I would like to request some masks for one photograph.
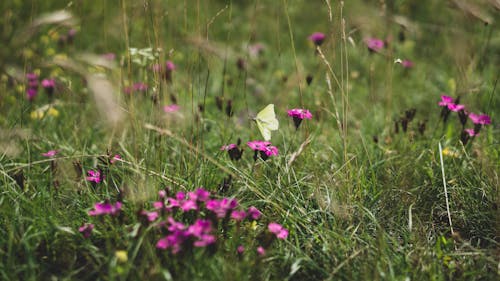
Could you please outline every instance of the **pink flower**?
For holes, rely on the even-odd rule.
[[[218,218],[225,218],[228,212],[237,207],[238,203],[235,199],[224,198],[221,200],[215,200],[217,199],[208,200],[206,203],[206,208],[214,213],[215,213]]]
[[[414,64],[412,61],[408,60],[407,61],[406,59],[402,61],[401,64],[404,68],[411,68],[415,65]]]
[[[278,239],[282,239],[282,240],[286,239],[289,233],[288,230],[283,227],[279,224],[274,222],[270,222],[268,226],[268,230],[272,233],[274,233]]]
[[[262,246],[258,246],[257,248],[257,252],[260,256],[264,256],[266,252],[264,248]]]
[[[148,87],[148,85],[144,83],[140,82],[138,82],[133,84],[133,90],[136,91],[143,92],[147,91]]]
[[[90,237],[91,234],[94,228],[94,224],[88,223],[86,223],[80,227],[78,229],[81,234],[82,232],[83,237],[86,238]]]
[[[42,87],[47,89],[48,88],[52,88],[52,90],[55,86],[55,84],[56,84],[54,79],[43,79],[41,83]]]
[[[156,209],[163,209],[164,205],[165,204],[161,201],[157,201],[153,202],[153,207]]]
[[[94,208],[94,209],[87,212],[91,216],[96,216],[110,214],[110,215],[114,215],[118,213],[121,210],[122,204],[121,202],[116,202],[115,205],[112,204],[108,202],[105,202],[101,203],[95,203]]]
[[[478,124],[485,125],[491,124],[491,118],[487,115],[480,115],[472,113],[471,114],[470,112],[469,117],[472,121],[474,124]]]
[[[239,245],[237,248],[238,255],[239,254],[241,254],[245,251],[245,247],[243,245]]]
[[[466,108],[464,107],[466,106],[459,104],[451,103],[447,103],[449,104],[447,105],[448,109],[454,112],[458,112]]]
[[[180,204],[180,208],[185,212],[192,210],[197,210],[198,208],[196,202],[196,201],[189,200],[185,200]]]
[[[48,152],[44,153],[42,153],[42,156],[49,157],[54,157],[58,152],[58,150],[49,150]]]
[[[320,32],[315,32],[309,36],[308,39],[313,42],[316,46],[320,46],[324,41],[326,37],[325,34],[324,34]]]
[[[106,53],[101,55],[104,59],[112,61],[115,60],[116,56],[114,53]]]
[[[312,115],[309,110],[305,109],[292,109],[287,111],[288,116],[303,119],[311,119],[312,117]]]
[[[210,192],[202,188],[198,188],[195,192],[196,196],[196,200],[204,202],[208,200],[210,196]]]
[[[252,206],[250,206],[247,212],[248,216],[254,220],[258,220],[261,216],[262,214],[256,207]]]
[[[173,105],[164,106],[163,108],[164,112],[169,113],[173,113],[179,110],[180,108],[180,106],[175,104],[171,104]]]
[[[158,217],[159,216],[158,212],[154,211],[150,212],[143,210],[142,212],[141,210],[141,215],[142,215],[146,216],[149,222],[151,222],[155,221]]]
[[[252,150],[261,151],[265,150],[265,148],[269,145],[271,145],[271,142],[266,141],[254,140],[256,141],[251,141],[247,142],[247,144]]]
[[[468,134],[471,137],[478,135],[479,133],[474,130],[473,128],[468,128],[470,129],[465,129],[464,132]]]
[[[230,145],[226,145],[222,146],[220,150],[223,150],[228,151],[232,149],[237,148],[237,145],[235,144],[228,144]]]
[[[231,213],[231,218],[237,221],[241,221],[245,219],[247,215],[245,211],[233,210]]]
[[[115,154],[113,157],[113,158],[110,159],[110,163],[113,164],[118,161],[122,159],[120,155],[119,154]]]
[[[30,80],[36,80],[40,77],[35,73],[27,73],[26,76],[27,79]]]
[[[92,170],[87,171],[88,175],[85,180],[96,183],[100,183],[102,180],[104,176],[101,173],[101,171],[97,170],[96,171]]]
[[[175,64],[171,61],[166,61],[166,67],[167,71],[170,71],[171,72],[175,70],[176,68]]]
[[[32,101],[36,96],[38,92],[36,89],[32,88],[28,88],[26,92],[27,99],[30,101]]]
[[[263,47],[265,46],[260,43],[255,43],[257,44],[250,45],[249,44],[248,49],[250,56],[255,58],[263,52],[265,48]]]
[[[377,52],[384,48],[384,41],[381,40],[376,38],[368,38],[364,40],[369,50],[376,52]]]
[[[441,101],[437,104],[440,106],[445,107],[443,106],[448,106],[448,104],[452,104],[453,102],[453,98],[449,96],[443,95],[441,97]]]

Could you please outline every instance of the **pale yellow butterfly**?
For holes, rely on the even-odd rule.
[[[265,141],[269,141],[271,138],[271,131],[279,130],[278,129],[279,125],[279,121],[277,119],[275,115],[274,108],[274,104],[269,104],[262,110],[261,110],[253,120],[256,122],[257,126],[261,133]]]

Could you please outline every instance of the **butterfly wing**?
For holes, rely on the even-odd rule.
[[[255,119],[257,123],[257,125],[265,141],[266,140],[267,141],[271,139],[271,131],[278,130],[279,125],[279,121],[277,119],[275,115],[274,108],[274,104],[270,104],[267,106],[262,110],[258,113]]]
[[[269,141],[271,138],[271,131],[266,127],[265,126],[259,119],[256,119],[257,126],[259,130],[265,141]]]

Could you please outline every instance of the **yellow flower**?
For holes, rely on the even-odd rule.
[[[47,56],[51,56],[55,55],[56,51],[52,48],[47,48],[45,52]]]
[[[115,257],[116,257],[118,262],[123,263],[127,262],[128,260],[128,256],[127,251],[123,250],[119,250],[115,252]]]
[[[46,114],[49,116],[58,117],[59,115],[59,111],[50,105],[46,106],[44,106],[35,110],[30,113],[30,117],[33,119],[42,119],[45,115]]]
[[[457,158],[461,155],[456,151],[447,147],[442,150],[442,154],[445,156],[449,156],[452,157]]]

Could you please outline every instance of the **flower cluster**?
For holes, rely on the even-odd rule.
[[[455,99],[455,101],[452,97],[445,95],[441,95],[441,101],[437,104],[442,107],[441,116],[443,122],[446,122],[451,112],[457,112],[459,120],[462,126],[461,140],[464,145],[467,144],[470,139],[478,135],[480,131],[483,126],[491,124],[491,119],[488,115],[482,114],[477,114],[467,111],[465,105],[459,103],[459,99]],[[469,118],[475,126],[472,128],[465,128],[467,122]]]
[[[121,202],[117,202],[113,204],[109,202],[104,202],[102,203],[95,203],[94,207],[95,208],[89,211],[88,210],[88,215],[91,216],[111,215],[115,215],[118,214],[122,207],[122,203]]]

